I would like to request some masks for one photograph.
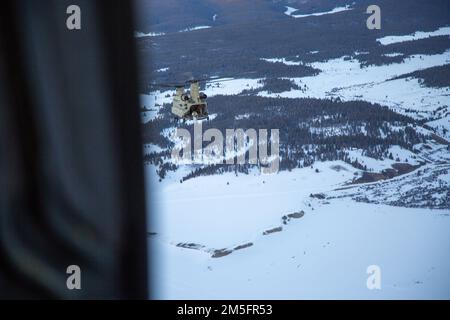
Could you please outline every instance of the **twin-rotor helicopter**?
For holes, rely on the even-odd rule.
[[[209,118],[207,99],[207,95],[203,92],[200,91],[200,80],[189,80],[184,83],[180,84],[164,84],[160,86],[167,87],[174,87],[176,90],[172,100],[172,106],[171,111],[174,116],[176,120],[182,119],[183,120],[190,120],[195,119],[199,120]],[[190,91],[185,91],[186,84],[190,84]]]
[[[207,99],[207,95],[203,92],[200,91],[200,82],[208,82],[208,84],[215,83],[219,83],[235,79],[192,79],[184,82],[185,83],[165,84],[152,84],[153,87],[168,87],[176,89],[175,94],[173,96],[171,111],[176,120],[191,120],[195,119],[200,120],[209,118]],[[185,91],[186,84],[190,86],[190,91]]]

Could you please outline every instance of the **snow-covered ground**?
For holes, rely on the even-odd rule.
[[[136,30],[135,34],[134,34],[136,38],[146,37],[150,37],[161,36],[165,35],[165,33],[159,32],[153,32],[145,33],[137,31]]]
[[[269,93],[265,91],[258,92],[258,96],[271,97],[300,98],[298,97],[325,98],[338,97],[342,100],[363,100],[388,106],[400,113],[404,113],[406,109],[418,111],[417,115],[408,114],[420,118],[429,117],[433,111],[441,106],[450,105],[450,88],[429,88],[421,85],[418,79],[410,78],[403,78],[392,80],[392,78],[415,71],[437,66],[441,66],[450,63],[450,50],[442,54],[430,55],[413,55],[406,58],[400,63],[394,63],[387,65],[362,67],[358,60],[343,57],[323,62],[314,62],[309,65],[321,71],[318,75],[298,78],[286,78],[294,81],[300,88],[280,93]],[[266,59],[266,61],[274,61],[283,62],[282,58]]]
[[[282,63],[286,65],[300,65],[303,63],[296,61],[290,61],[284,58],[261,58],[261,60],[274,63]]]
[[[450,141],[450,115],[448,114],[442,117],[442,118],[428,122],[426,123],[430,126],[437,129],[438,134],[443,137]]]
[[[412,165],[416,165],[419,164],[419,160],[415,154],[408,150],[403,149],[399,146],[393,146],[389,149],[388,153],[392,153],[393,159],[385,158],[387,159],[379,160],[364,155],[363,150],[359,149],[353,149],[348,151],[349,157],[351,161],[357,160],[362,166],[367,166],[367,170],[377,172],[381,172],[382,170],[391,168],[392,165],[400,161],[396,161],[397,157],[403,163],[407,162]]]
[[[152,32],[146,33],[139,31],[135,31],[134,34],[135,38],[148,37],[152,37],[163,36],[167,34],[163,32]],[[193,26],[195,27],[190,27],[177,31],[180,32],[188,32],[205,29],[211,28],[211,26]]]
[[[418,31],[412,34],[399,36],[388,36],[381,38],[377,39],[378,42],[383,45],[389,45],[391,44],[403,42],[423,39],[431,37],[442,36],[446,35],[450,37],[450,27],[442,27],[434,31],[428,32]]]
[[[187,32],[199,30],[211,28],[211,26],[195,26],[193,27],[185,28],[185,29],[178,31],[181,32]]]
[[[409,208],[385,205],[386,200],[396,205],[403,200],[422,196],[428,190],[440,201],[450,201],[445,189],[438,188],[450,182],[448,162],[450,158],[443,145],[432,142],[415,146],[424,156],[419,159],[430,163],[420,169],[420,176],[416,171],[390,180],[360,185],[348,184],[362,172],[341,161],[316,163],[312,166],[265,176],[256,170],[247,175],[230,173],[193,178],[180,183],[180,179],[193,170],[195,166],[182,165],[160,182],[154,165],[146,165],[148,198],[152,202],[149,226],[149,251],[153,258],[152,297],[162,299],[308,299],[316,298],[409,299],[450,298],[450,268],[450,209]],[[360,150],[350,150],[350,156],[376,172],[385,169],[397,161],[387,159],[380,161],[364,156]],[[381,267],[381,290],[369,290],[366,285],[367,268],[372,265]],[[396,157],[411,164],[419,164],[415,154],[394,145],[389,151]],[[143,149],[149,153],[162,151],[158,146],[148,145]],[[285,220],[283,216],[301,213],[299,217]],[[370,203],[362,203],[357,199],[366,197]],[[217,252],[226,254],[221,257],[213,257]],[[172,128],[163,134],[169,137]],[[310,194],[324,195],[325,199]]]
[[[366,298],[370,299],[393,298],[450,298],[450,255],[450,210],[413,209],[355,202],[349,198],[324,200],[309,197],[310,193],[327,192],[352,178],[355,169],[342,162],[328,162],[315,165],[319,173],[309,167],[272,175],[249,174],[236,177],[232,174],[196,178],[179,184],[175,178],[151,190],[159,220],[153,222],[150,229],[158,234],[149,237],[151,254],[159,257],[154,269],[155,298],[164,299],[275,299],[332,298]],[[370,264],[381,267],[381,290],[370,290],[366,288],[367,268]],[[219,258],[212,258],[213,250],[234,248],[252,243],[248,247]],[[282,215],[304,211],[303,216],[283,224]],[[263,232],[281,226],[281,231],[263,235]],[[180,243],[190,243],[193,248],[179,247]]]
[[[160,72],[165,72],[169,70],[171,68],[167,67],[165,68],[161,68],[155,71],[159,73]]]
[[[290,16],[295,12],[299,9],[297,9],[289,6],[285,6],[286,10],[284,13],[289,16]]]
[[[251,241],[262,229],[277,226],[280,222],[281,216],[298,210],[298,199],[327,188],[331,189],[340,183],[352,180],[355,169],[342,162],[318,163],[313,167],[319,169],[319,173],[315,173],[315,169],[308,168],[296,169],[291,172],[285,171],[272,175],[263,175],[257,170],[248,175],[229,173],[220,175],[204,176],[185,181],[162,185],[154,191],[156,209],[161,219],[160,236],[174,243],[189,241],[217,248],[237,245],[242,242]],[[339,166],[341,170],[332,170],[332,166]]]
[[[181,248],[156,240],[154,254],[162,258],[161,270],[165,270],[157,278],[163,286],[158,291],[157,298],[170,299],[384,299],[413,299],[449,298],[450,264],[448,253],[450,249],[449,217],[438,212],[422,209],[395,208],[382,205],[372,205],[338,200],[318,208],[313,212],[308,212],[301,220],[289,226],[284,232],[262,237],[253,246],[218,259],[212,258],[200,251]],[[381,290],[368,290],[366,286],[367,268],[370,264],[381,267]]]
[[[295,14],[293,13],[299,10],[297,9],[292,7],[286,6],[286,10],[284,13],[289,16],[295,18],[303,18],[313,16],[320,16],[325,15],[332,14],[345,11],[352,10],[349,5],[348,5],[341,7],[337,7],[329,11],[321,12],[306,14]]]
[[[394,57],[403,56],[403,54],[401,53],[388,53],[383,55],[386,57]]]

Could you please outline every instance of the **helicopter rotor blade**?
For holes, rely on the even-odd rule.
[[[217,83],[229,81],[234,80],[239,78],[232,77],[234,78],[212,78],[208,77],[196,79],[192,77],[192,73],[184,73],[191,76],[190,77],[191,79],[184,81],[186,82],[178,83],[150,83],[149,86],[152,87],[173,88],[185,87],[185,85],[195,83]],[[240,73],[239,76],[241,76],[247,74],[253,74],[257,72],[255,71],[249,71],[251,72]]]
[[[215,79],[211,81],[207,81],[209,84],[214,83],[218,83],[230,81],[234,80],[238,80],[240,78],[225,78],[223,79]]]
[[[221,79],[215,79],[211,81],[208,81],[208,83],[218,83],[225,82],[229,81],[236,80],[236,78],[225,78]]]
[[[217,78],[219,79],[215,78],[211,79],[212,78],[206,78],[200,79],[190,80],[187,82],[206,82],[211,83],[224,82],[239,79],[235,77],[231,78],[221,78],[223,79]],[[252,74],[256,73],[256,71],[249,71],[251,72],[247,72],[239,74],[239,75]]]
[[[171,88],[184,87],[185,85],[186,84],[180,83],[160,83],[162,84],[154,83],[150,83],[150,87],[156,87]]]

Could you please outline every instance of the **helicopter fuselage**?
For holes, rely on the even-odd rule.
[[[191,88],[190,92],[185,92],[183,87],[177,87],[175,95],[173,97],[172,112],[177,118],[184,119],[203,119],[208,117],[208,112],[207,107],[206,96],[204,93],[200,93],[199,86],[198,82],[191,83]]]

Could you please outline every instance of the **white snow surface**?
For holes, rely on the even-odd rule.
[[[251,240],[264,228],[279,224],[281,216],[294,211],[298,209],[298,198],[327,187],[331,188],[341,182],[351,180],[354,170],[349,165],[342,162],[318,163],[314,167],[327,172],[327,180],[322,173],[315,174],[314,169],[308,168],[296,169],[291,172],[283,171],[278,174],[270,175],[260,174],[258,169],[250,175],[229,173],[221,175],[204,176],[178,183],[164,185],[155,190],[157,194],[155,201],[158,207],[157,211],[162,220],[161,236],[166,237],[172,242],[182,242],[186,241],[209,245],[218,248],[225,247]],[[340,165],[348,170],[337,171],[329,168],[334,165]],[[249,206],[245,212],[242,207],[245,201]],[[308,184],[308,188],[301,187]]]
[[[199,30],[211,28],[211,26],[193,26],[195,27],[191,27],[178,31],[181,32],[187,32]]]
[[[162,36],[166,34],[162,32],[153,32],[145,33],[138,31],[136,31],[134,35],[136,38],[147,37],[151,37]]]
[[[373,204],[358,203],[346,198],[327,201],[309,198],[308,194],[334,189],[351,178],[356,170],[341,161],[314,164],[314,169],[304,168],[272,175],[251,174],[235,176],[231,174],[201,177],[181,183],[177,182],[179,172],[151,190],[158,218],[150,227],[159,234],[149,237],[151,254],[159,257],[154,269],[155,298],[164,299],[288,299],[337,298],[342,299],[449,298],[450,238],[450,210],[413,209]],[[367,267],[371,265],[379,265],[382,273],[382,290],[367,290]],[[211,250],[233,247],[250,242],[254,245],[220,258],[211,258]],[[282,215],[305,210],[303,218],[291,220],[286,226],[281,223]],[[188,242],[203,246],[199,250],[176,247],[179,242]],[[282,225],[283,231],[263,236],[262,231]],[[152,176],[154,167],[148,166],[148,174]]]
[[[395,146],[390,147],[388,152],[392,153],[393,159],[388,159],[378,160],[364,155],[363,150],[359,149],[354,149],[348,150],[349,156],[352,161],[358,160],[360,164],[367,166],[367,169],[376,172],[381,172],[382,170],[391,168],[392,164],[398,163],[397,158],[400,159],[400,162],[405,163],[406,162],[412,165],[417,165],[419,162],[415,154],[408,150],[404,149],[399,146],[395,145]]]
[[[291,17],[296,18],[303,18],[313,16],[320,16],[325,15],[332,14],[345,11],[352,10],[353,9],[348,5],[341,7],[337,7],[329,11],[321,12],[306,14],[292,14],[298,10],[292,7],[286,6],[286,11],[283,13]]]
[[[163,36],[167,34],[163,32],[152,32],[146,33],[139,31],[135,31],[134,33],[134,37],[137,38],[148,37],[152,37]],[[178,31],[179,32],[187,32],[205,29],[211,28],[211,26],[205,26],[195,26],[186,28]]]
[[[161,68],[155,71],[159,73],[160,72],[165,72],[169,70],[171,68],[167,67],[165,68]]]
[[[276,63],[282,63],[286,65],[291,65],[289,66],[295,65],[297,66],[302,64],[301,62],[295,61],[291,61],[287,60],[284,58],[261,58],[261,60],[263,60],[267,62]]]
[[[291,16],[293,12],[297,11],[298,9],[288,6],[285,6],[286,10],[284,13],[289,16]]]
[[[343,57],[322,62],[314,62],[309,65],[322,71],[317,75],[297,78],[291,78],[302,90],[292,90],[275,94],[262,91],[257,94],[264,97],[274,97],[297,98],[305,97],[316,98],[339,98],[343,100],[362,100],[379,104],[390,107],[400,113],[404,113],[405,109],[418,110],[418,115],[410,115],[422,118],[429,115],[441,105],[450,105],[449,88],[430,88],[422,86],[418,79],[410,78],[391,79],[397,76],[432,67],[445,65],[450,63],[450,49],[441,54],[431,55],[413,55],[405,58],[403,62],[386,65],[362,67],[357,59],[351,59]]]
[[[236,252],[223,258],[215,259],[199,251],[179,248],[157,240],[153,254],[163,257],[160,268],[165,271],[157,275],[160,283],[165,285],[158,291],[157,298],[172,299],[416,299],[449,298],[450,264],[448,257],[450,238],[448,231],[450,224],[450,218],[430,210],[397,208],[335,200],[331,204],[316,209],[314,213],[306,214],[302,220],[290,226],[286,231],[268,236],[261,236],[253,247]],[[375,264],[381,268],[381,290],[367,290],[367,267]]]
[[[384,54],[384,56],[388,57],[392,57],[403,56],[403,53],[386,53],[388,54]]]
[[[378,42],[383,45],[388,45],[402,42],[418,40],[428,38],[430,37],[443,36],[445,35],[450,36],[450,27],[442,27],[434,31],[428,32],[418,31],[413,33],[413,34],[397,36],[387,36],[377,39]]]

